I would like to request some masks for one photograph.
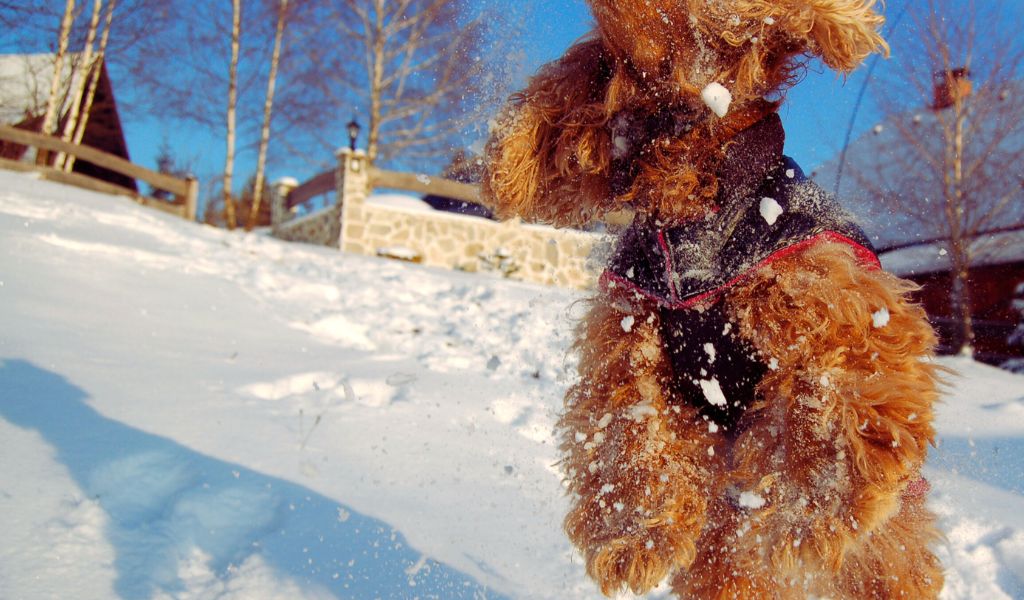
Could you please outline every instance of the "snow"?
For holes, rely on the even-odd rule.
[[[712,82],[705,87],[701,93],[702,101],[720,118],[724,117],[728,112],[732,99],[731,92],[721,84],[716,82]]]
[[[872,324],[874,328],[882,328],[889,324],[890,318],[890,314],[887,308],[884,307],[872,313]]]
[[[0,598],[538,598],[593,598],[599,595],[560,529],[566,505],[552,429],[574,366],[567,354],[580,305],[578,293],[282,242],[258,234],[230,233],[182,221],[127,201],[0,171],[0,532]],[[939,444],[925,469],[933,488],[929,501],[947,538],[936,548],[948,571],[944,599],[1024,597],[1024,378],[957,357],[940,363],[957,370],[938,409]]]
[[[410,261],[414,261],[422,259],[422,255],[415,249],[404,246],[389,246],[376,249],[377,255],[387,257]]]
[[[42,115],[45,111],[54,72],[55,54],[0,54],[0,124],[12,125],[24,120],[27,114]],[[74,67],[82,61],[82,53],[71,52],[65,55],[59,84],[60,100],[60,114],[66,113],[71,103],[69,91],[80,82],[81,70]]]
[[[425,202],[419,197],[406,194],[394,193],[375,193],[366,198],[366,202],[371,205],[416,212],[429,211],[435,210],[429,204]],[[418,177],[427,177],[422,175]],[[429,183],[429,177],[426,182]]]
[[[757,509],[761,508],[766,504],[766,500],[761,496],[754,492],[748,491],[744,491],[739,495],[738,502],[741,507],[751,509]]]
[[[726,406],[727,402],[719,382],[716,377],[709,380],[700,380],[699,383],[703,394],[709,403],[716,406]]]
[[[881,253],[879,258],[884,268],[898,275],[903,276],[947,271],[952,268],[952,258],[942,243],[929,243],[905,247]],[[973,264],[978,266],[997,265],[1024,261],[1024,227],[1017,230],[992,234],[972,240],[970,250]]]
[[[628,156],[630,149],[629,139],[624,136],[614,136],[613,141],[612,151],[614,159],[621,159]]]
[[[775,199],[768,197],[761,198],[759,205],[759,211],[762,218],[770,225],[774,225],[779,217],[784,213],[784,209],[781,206]]]

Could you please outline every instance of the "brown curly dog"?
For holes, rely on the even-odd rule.
[[[589,0],[597,25],[595,32],[545,68],[511,100],[489,139],[484,195],[499,215],[566,226],[582,224],[626,207],[636,216],[621,235],[575,345],[580,357],[579,382],[569,390],[560,424],[563,464],[573,501],[564,528],[586,560],[587,572],[609,596],[624,588],[642,594],[668,578],[676,595],[686,598],[935,598],[944,584],[941,566],[928,547],[939,535],[924,504],[928,484],[918,475],[934,436],[932,406],[937,397],[937,368],[928,360],[936,341],[922,310],[907,299],[913,286],[883,272],[863,234],[837,204],[782,154],[783,132],[776,110],[784,91],[796,82],[810,56],[845,74],[874,52],[887,53],[874,0]]]

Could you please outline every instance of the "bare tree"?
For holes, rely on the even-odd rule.
[[[512,35],[514,24],[502,31],[491,29],[495,23],[503,22],[492,7],[467,0],[353,0],[319,8],[309,38],[321,41],[305,45],[307,69],[298,75],[317,95],[317,101],[292,114],[291,124],[312,134],[323,147],[334,149],[339,143],[340,126],[350,113],[362,120],[367,137],[366,150],[370,160],[436,163],[439,168],[464,138],[469,124],[486,123],[485,112],[492,108],[492,98],[503,94],[501,65],[494,61],[496,47]]]
[[[1011,305],[1014,310],[1019,314],[1019,320],[1016,327],[1007,340],[1010,345],[1024,347],[1024,279],[1016,287],[1014,291],[1014,298]],[[1008,360],[1001,365],[1002,368],[1019,373],[1024,374],[1024,358],[1017,358]]]
[[[141,57],[137,51],[140,41],[151,39],[154,33],[166,32],[169,38],[174,25],[166,19],[167,3],[163,0],[117,0],[116,34],[112,33],[110,22],[114,14],[114,0],[107,0],[103,34],[90,62],[83,60],[85,52],[71,52],[76,48],[87,49],[90,38],[95,42],[97,24],[95,19],[81,19],[82,6],[72,0],[59,6],[48,0],[20,0],[16,3],[0,2],[0,24],[9,22],[16,24],[0,38],[0,52],[26,55],[24,63],[35,62],[31,54],[50,54],[47,83],[56,85],[54,94],[42,89],[36,80],[38,70],[34,66],[16,81],[9,78],[4,83],[5,88],[16,87],[31,91],[30,106],[24,106],[27,116],[38,117],[40,125],[46,119],[48,132],[52,133],[59,127],[62,134],[70,112],[79,106],[87,116],[90,91],[100,75],[93,67],[101,62],[110,69],[117,71],[116,79],[127,81],[127,67],[150,57]],[[132,95],[122,95],[119,99],[119,110],[131,110],[125,100]],[[83,119],[78,118],[72,133],[72,139],[81,127]],[[81,103],[73,102],[72,96],[78,96],[77,90],[81,90]],[[92,17],[97,17],[96,4],[90,2]]]
[[[75,0],[67,0],[59,31],[58,48],[54,60],[54,70],[46,109],[40,130],[41,134],[48,135],[54,131],[56,122],[58,120],[60,87],[63,75],[65,55],[67,51],[71,29],[73,23]]]
[[[87,36],[83,50],[80,56],[81,64],[80,72],[73,78],[69,98],[69,109],[61,131],[61,139],[66,142],[71,142],[78,124],[82,103],[86,90],[90,71],[94,68],[93,59],[95,40],[99,29],[99,25],[102,12],[102,0],[94,0],[93,7],[87,31]],[[57,154],[55,166],[62,169],[66,159],[66,155],[62,152]]]
[[[238,68],[240,45],[241,11],[241,0],[232,0],[231,57],[229,68],[228,90],[226,120],[226,147],[225,164],[223,178],[223,193],[228,229],[234,229],[237,225],[234,200],[232,194],[232,180],[234,168],[236,136],[236,118],[238,86]]]
[[[277,9],[281,0],[249,1],[234,0],[230,3],[165,3],[158,8],[160,21],[166,27],[143,40],[133,49],[130,76],[143,103],[137,108],[158,116],[165,123],[179,123],[224,132],[224,169],[204,176],[218,181],[214,196],[208,196],[204,202],[224,212],[214,221],[233,228],[247,223],[249,213],[239,208],[238,197],[240,155],[257,150],[262,115],[265,111],[265,97],[259,96],[267,87]],[[276,110],[281,105],[279,93],[274,95],[272,108]],[[282,41],[282,59],[286,50]]]
[[[110,0],[107,4],[103,30],[97,54],[88,72],[88,89],[82,101],[81,113],[71,139],[72,143],[77,145],[82,142],[90,116],[104,64],[106,52],[109,41],[114,12],[117,0]],[[64,170],[70,172],[75,164],[76,156],[72,155],[65,158]]]
[[[1024,162],[1024,81],[1020,80],[1024,63],[1024,45],[1014,36],[1022,23],[1013,23],[997,5],[980,10],[971,2],[951,9],[948,4],[930,0],[922,6],[912,7],[917,35],[896,66],[896,75],[875,88],[883,118],[872,134],[875,139],[849,155],[848,166],[859,188],[869,196],[869,205],[889,213],[890,229],[902,229],[903,237],[941,243],[951,265],[950,308],[958,324],[954,343],[962,354],[972,354],[975,340],[969,282],[971,265],[986,252],[986,235],[1024,219],[1024,173],[1018,168],[1007,168]]]
[[[112,28],[103,23],[96,52],[119,81],[130,81],[134,93],[119,96],[119,110],[154,113],[165,123],[179,122],[225,131],[225,173],[207,173],[217,179],[217,202],[225,212],[237,213],[226,222],[249,225],[249,218],[228,201],[240,183],[238,170],[251,154],[258,166],[251,207],[259,211],[264,199],[268,166],[280,159],[290,165],[333,162],[333,151],[345,138],[344,123],[357,115],[374,158],[424,170],[442,167],[452,151],[485,136],[486,119],[508,90],[506,69],[516,68],[506,57],[520,19],[502,20],[497,14],[498,0],[356,0],[302,3],[278,0],[235,0],[231,3],[170,3],[158,0],[118,0],[115,12],[110,0],[105,1],[108,18],[114,11]],[[40,51],[36,33],[58,22],[51,2],[29,0],[8,11],[0,0],[0,16],[36,14],[32,23],[15,33],[19,40],[4,47]],[[71,47],[86,47],[88,16],[70,26]],[[86,111],[94,71],[90,73],[81,107]],[[83,119],[78,119],[72,139],[82,130]],[[278,136],[287,127],[288,137]]]
[[[254,177],[252,205],[246,223],[246,229],[250,230],[255,226],[261,205],[264,188],[266,161],[271,129],[271,122],[277,75],[280,61],[282,41],[287,17],[289,0],[279,0],[278,5],[273,47],[271,55],[267,86],[265,97],[263,117],[258,153],[256,172]]]
[[[0,0],[0,25],[12,30],[23,26],[34,18],[38,16],[42,9],[37,3],[24,0]]]

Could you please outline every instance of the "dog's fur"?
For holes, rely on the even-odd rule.
[[[921,309],[907,299],[912,286],[879,270],[865,267],[846,245],[821,242],[761,268],[727,291],[722,300],[745,341],[777,362],[758,385],[757,394],[733,431],[717,430],[675,393],[656,303],[633,292],[612,288],[599,292],[579,330],[580,380],[566,395],[561,447],[573,504],[564,528],[586,559],[586,570],[608,596],[624,588],[642,594],[669,576],[674,592],[684,598],[934,598],[944,585],[941,568],[928,546],[938,535],[919,488],[919,471],[933,438],[932,405],[936,399],[937,369],[926,360],[936,341]],[[715,173],[734,136],[776,109],[783,92],[800,78],[804,61],[814,55],[839,72],[852,71],[870,52],[887,52],[873,0],[589,0],[597,23],[596,31],[534,77],[525,90],[513,96],[489,143],[484,195],[499,216],[564,225],[581,224],[627,205],[669,226],[706,213],[719,194]],[[627,191],[613,192],[610,122],[619,111],[654,112],[676,108],[701,115],[690,132],[651,139]],[[712,81],[725,85],[734,97],[731,111],[720,120],[702,105],[699,92]],[[755,492],[764,505],[736,503],[736,490]],[[872,314],[886,306],[890,315],[888,327],[873,328]],[[621,325],[628,315],[635,319],[631,329]]]

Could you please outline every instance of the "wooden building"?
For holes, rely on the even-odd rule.
[[[1009,343],[1010,335],[1021,320],[1021,314],[1013,305],[1017,288],[1024,283],[1024,224],[985,235],[973,241],[975,259],[970,270],[968,286],[975,339],[974,351],[976,358],[996,365],[1013,358],[1024,358],[1024,347]],[[952,282],[950,262],[941,242],[917,242],[882,250],[880,255],[884,268],[898,275],[916,282],[922,286],[916,298],[926,310],[933,325],[939,334],[942,344],[941,351],[952,352],[956,350],[951,341],[957,339],[959,325],[950,302],[949,292]]]
[[[812,177],[825,189],[838,192],[839,199],[858,218],[888,270],[923,285],[918,295],[941,339],[943,352],[957,351],[961,332],[950,305],[953,280],[949,239],[955,229],[972,232],[966,239],[972,249],[967,287],[975,338],[974,357],[995,364],[1024,356],[1024,348],[1007,340],[1022,316],[1013,306],[1016,287],[1024,282],[1024,168],[1016,158],[1024,154],[1024,82],[1006,82],[1001,88],[973,86],[966,68],[936,74],[933,102],[917,111],[890,117],[850,144],[845,153],[819,167]],[[987,118],[970,120],[971,141],[963,146],[960,161],[969,166],[960,192],[965,201],[956,209],[947,206],[949,172],[936,167],[934,157],[949,156],[946,132],[954,105],[987,108]],[[950,211],[959,210],[959,217],[950,221]]]
[[[54,70],[55,56],[48,54],[20,54],[16,55],[0,55],[0,124],[36,132],[40,131],[45,113]],[[105,63],[101,63],[98,83],[81,144],[130,160],[112,84]],[[59,90],[57,132],[61,132],[72,111],[74,91],[80,85],[88,86],[80,54],[72,53],[66,56]],[[133,191],[139,191],[135,179],[105,169],[83,160],[76,160],[72,171],[108,182]],[[0,141],[0,158],[12,160],[31,160],[29,149],[18,144]],[[54,156],[40,158],[52,164]]]

